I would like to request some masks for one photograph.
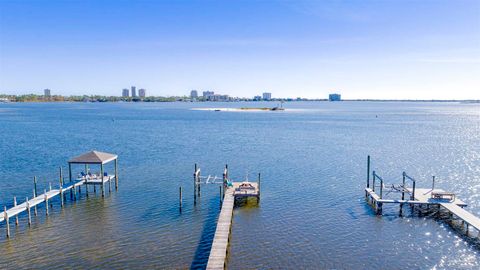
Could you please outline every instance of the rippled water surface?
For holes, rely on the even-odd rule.
[[[48,268],[171,269],[202,268],[206,263],[220,207],[218,186],[203,187],[200,203],[193,205],[193,164],[199,162],[203,175],[221,175],[224,164],[228,162],[232,179],[253,178],[257,172],[262,172],[262,198],[259,206],[252,204],[235,208],[228,264],[229,269],[480,269],[478,241],[464,237],[446,223],[433,217],[399,216],[397,207],[384,207],[385,217],[376,216],[364,199],[363,189],[366,181],[366,155],[372,155],[374,169],[390,183],[400,183],[403,170],[416,178],[420,187],[430,187],[432,174],[437,177],[437,186],[455,192],[468,204],[468,210],[480,216],[480,105],[455,103],[295,102],[285,104],[291,109],[283,112],[251,112],[190,110],[201,107],[273,106],[277,104],[239,103],[110,103],[0,104],[0,203],[11,207],[14,195],[21,201],[32,192],[34,175],[39,178],[39,189],[47,188],[50,181],[57,186],[59,165],[66,168],[66,161],[71,157],[93,149],[119,154],[120,186],[118,191],[86,198],[84,191],[76,203],[68,200],[64,209],[56,199],[47,219],[43,205],[29,229],[25,214],[21,215],[19,227],[12,225],[12,237],[6,240],[4,223],[0,225],[0,268]],[[183,212],[178,208],[178,189],[181,185],[184,189]]]

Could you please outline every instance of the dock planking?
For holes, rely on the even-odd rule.
[[[260,197],[260,175],[259,173],[257,182],[249,182],[248,180],[241,182],[231,182],[228,178],[228,165],[226,165],[223,175],[223,200],[221,210],[218,219],[206,269],[211,270],[221,270],[225,269],[230,235],[233,215],[233,210],[236,200],[248,199],[250,197],[256,198],[258,204]],[[195,164],[194,182],[195,180],[195,190],[200,182],[199,170]],[[193,192],[196,194],[197,190]]]
[[[223,201],[221,211],[219,215],[214,238],[212,244],[208,261],[206,269],[213,270],[217,270],[224,269],[226,259],[231,225],[233,213],[233,209],[235,200],[234,195],[234,188],[227,188],[225,191],[225,195]]]

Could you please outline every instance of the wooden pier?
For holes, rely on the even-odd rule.
[[[462,225],[465,226],[465,232],[467,236],[471,236],[469,233],[469,228],[472,227],[477,230],[480,239],[480,218],[465,210],[467,204],[458,198],[451,192],[447,192],[442,189],[435,188],[435,177],[432,178],[432,189],[416,188],[416,180],[412,177],[403,172],[402,177],[402,184],[394,185],[386,185],[381,177],[374,171],[372,174],[372,184],[370,187],[370,156],[368,156],[367,163],[367,186],[365,189],[365,194],[367,201],[371,204],[374,209],[376,214],[381,215],[383,208],[383,204],[399,204],[401,215],[404,205],[409,205],[413,211],[417,207],[432,210],[436,209],[439,214],[442,209],[446,210],[451,218],[460,220]],[[401,198],[384,198],[384,189],[389,189],[388,193],[401,193]],[[407,181],[411,182],[411,186],[407,186]]]
[[[211,270],[217,270],[224,269],[226,265],[227,254],[232,224],[233,213],[233,209],[237,200],[243,200],[251,197],[256,198],[258,204],[260,197],[260,174],[258,174],[257,182],[244,181],[240,182],[234,182],[229,179],[228,168],[226,164],[222,179],[223,192],[223,196],[220,188],[220,192],[223,199],[221,209],[218,219],[215,233],[206,269]],[[200,196],[200,184],[214,184],[220,182],[214,182],[218,177],[212,177],[202,178],[200,175],[200,170],[195,164],[194,181],[195,190],[194,193],[194,198],[196,201],[197,196]],[[205,182],[201,181],[205,178]]]
[[[31,225],[31,209],[34,208],[34,214],[37,215],[37,206],[45,202],[46,215],[49,215],[49,201],[58,196],[60,197],[61,205],[63,208],[65,199],[66,192],[70,191],[70,194],[73,199],[77,199],[77,188],[80,193],[81,187],[85,186],[87,197],[88,195],[88,185],[94,185],[94,190],[96,185],[100,185],[102,192],[102,196],[104,196],[104,187],[108,182],[111,191],[111,182],[115,179],[115,187],[118,188],[118,172],[117,155],[94,151],[92,151],[74,158],[69,161],[69,183],[64,184],[63,171],[60,167],[59,186],[54,190],[50,182],[48,191],[45,189],[42,195],[37,192],[37,180],[34,176],[34,186],[32,199],[25,198],[23,203],[17,205],[17,198],[14,196],[14,206],[9,209],[4,205],[3,215],[0,215],[0,222],[6,221],[6,235],[10,238],[10,218],[16,217],[15,224],[18,225],[18,217],[22,212],[27,212],[28,216],[28,224]],[[72,168],[72,164],[81,164],[85,165],[85,172],[76,179],[73,179]],[[104,173],[104,164],[115,161],[115,175],[110,175]],[[100,165],[100,175],[96,175],[88,174],[88,165],[95,164]]]

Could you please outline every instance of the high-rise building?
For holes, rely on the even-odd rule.
[[[122,97],[129,97],[129,89],[126,88],[122,90]]]
[[[263,100],[268,101],[272,100],[271,99],[271,93],[266,92],[262,94]]]
[[[333,93],[335,94],[329,94],[329,101],[341,101],[341,95],[339,94]]]
[[[51,97],[51,90],[49,89],[44,89],[44,97],[47,98]]]
[[[142,88],[138,90],[139,94],[139,97],[144,98],[145,98],[146,94],[146,90]]]
[[[203,99],[207,101],[211,101],[214,98],[211,98],[215,95],[213,91],[203,91]]]
[[[190,97],[190,98],[194,99],[198,98],[198,94],[197,90],[191,90]]]
[[[136,88],[137,87],[133,86],[131,88],[131,95],[132,97],[136,97],[137,96],[136,92]]]
[[[259,101],[263,98],[260,96],[254,96],[253,100],[255,101]]]

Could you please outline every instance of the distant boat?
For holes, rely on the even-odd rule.
[[[8,103],[11,101],[7,98],[0,98],[0,103]]]

